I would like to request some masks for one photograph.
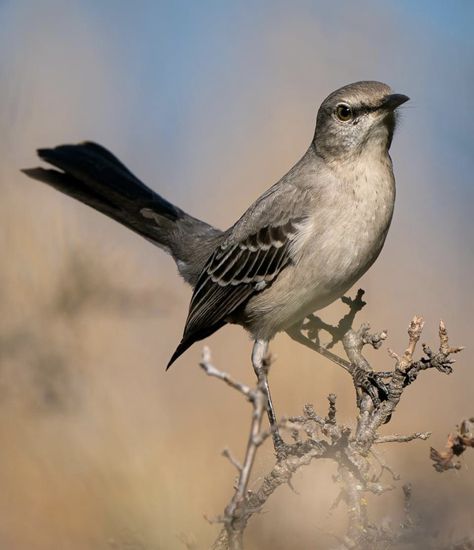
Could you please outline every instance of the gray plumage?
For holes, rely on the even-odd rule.
[[[256,341],[268,341],[278,332],[288,329],[308,314],[327,305],[344,294],[373,263],[381,251],[392,218],[395,196],[395,186],[389,150],[395,126],[394,110],[409,98],[392,92],[387,85],[376,82],[358,82],[335,91],[323,102],[318,112],[315,135],[308,149],[301,159],[283,178],[257,199],[233,226],[222,232],[190,216],[152,191],[141,182],[113,155],[97,144],[87,143],[39,150],[39,157],[61,170],[32,169],[24,171],[27,175],[45,182],[124,224],[166,250],[172,255],[182,276],[194,289],[182,340],[168,366],[194,342],[209,335],[228,322],[241,324]]]

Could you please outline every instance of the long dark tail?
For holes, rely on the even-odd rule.
[[[40,158],[58,169],[35,168],[22,170],[27,176],[43,182],[114,219],[170,253],[174,259],[183,278],[190,284],[194,286],[206,260],[221,238],[222,232],[200,220],[194,218],[169,202],[148,187],[129,171],[127,167],[105,148],[92,142],[87,142],[75,145],[63,145],[50,149],[38,149]]]

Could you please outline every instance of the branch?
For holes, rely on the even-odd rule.
[[[244,384],[233,380],[231,376],[224,372],[220,371],[212,365],[211,361],[211,357],[210,350],[206,345],[202,352],[202,357],[201,361],[199,365],[205,372],[208,376],[215,377],[223,381],[231,387],[235,389],[244,395],[251,401],[254,397],[254,390]]]
[[[359,291],[355,300],[343,299],[351,311],[335,326],[331,326],[312,315],[297,327],[293,327],[289,333],[291,337],[326,357],[350,374],[355,388],[359,414],[353,434],[336,458],[339,465],[339,480],[343,485],[342,494],[349,510],[349,526],[345,542],[347,548],[368,548],[377,541],[395,540],[395,534],[388,534],[385,530],[369,524],[365,507],[364,492],[380,493],[391,488],[382,486],[378,481],[385,471],[391,472],[390,468],[382,463],[380,473],[374,474],[368,457],[373,445],[392,442],[405,443],[416,439],[427,440],[430,432],[416,432],[408,435],[396,434],[382,436],[377,431],[391,419],[407,386],[414,382],[421,371],[432,368],[450,375],[455,360],[451,356],[464,349],[460,347],[450,347],[446,327],[442,321],[439,327],[439,349],[435,354],[427,345],[423,345],[423,356],[418,361],[415,357],[416,348],[421,336],[425,321],[420,317],[415,315],[408,328],[408,345],[401,356],[389,349],[389,354],[395,361],[394,369],[387,371],[375,371],[365,357],[362,351],[367,344],[378,350],[388,336],[386,330],[371,334],[369,325],[364,324],[356,331],[352,327],[355,315],[364,305],[361,298],[363,293]],[[327,350],[338,342],[342,343],[348,361]],[[322,344],[321,332],[329,333],[332,339],[327,345]]]
[[[242,466],[238,460],[232,454],[229,449],[225,448],[222,452],[222,456],[223,456],[228,459],[231,464],[240,472],[242,471]]]
[[[226,449],[223,453],[239,471],[239,478],[233,495],[224,512],[224,516],[216,520],[225,524],[224,528],[214,545],[214,549],[227,548],[234,550],[241,550],[242,544],[243,532],[246,526],[248,519],[246,498],[249,481],[257,450],[265,438],[261,432],[261,426],[264,413],[266,409],[266,394],[263,382],[259,382],[253,390],[244,384],[234,381],[230,375],[219,370],[211,364],[211,357],[209,348],[205,347],[203,351],[202,358],[200,365],[207,375],[218,378],[242,394],[251,402],[253,409],[250,430],[244,459],[242,466]]]
[[[424,323],[421,317],[415,315],[408,328],[408,345],[401,356],[389,349],[389,354],[396,363],[391,370],[375,371],[362,352],[367,345],[379,350],[387,337],[387,330],[371,333],[369,324],[363,324],[356,331],[352,326],[356,314],[365,304],[362,299],[363,291],[359,291],[355,299],[344,298],[343,302],[349,307],[349,311],[335,327],[312,315],[288,331],[292,338],[326,357],[350,374],[356,393],[356,401],[359,413],[353,427],[341,425],[337,420],[336,397],[333,393],[328,398],[329,405],[325,416],[317,414],[312,404],[304,405],[303,414],[279,421],[279,428],[290,435],[292,443],[284,442],[276,457],[274,465],[253,490],[249,490],[250,476],[258,449],[273,432],[262,430],[262,419],[266,404],[266,388],[258,383],[254,389],[234,380],[231,376],[212,365],[209,350],[205,347],[200,365],[207,375],[220,379],[243,395],[252,405],[252,415],[245,455],[242,464],[226,449],[223,453],[238,471],[239,477],[233,495],[222,516],[216,520],[224,524],[213,546],[214,550],[242,550],[244,531],[251,517],[261,511],[272,494],[282,485],[290,485],[295,472],[313,460],[322,458],[335,461],[338,467],[337,481],[342,485],[339,500],[345,502],[349,516],[349,525],[343,544],[347,548],[359,548],[370,549],[408,539],[416,524],[409,515],[411,490],[404,488],[406,517],[401,531],[371,524],[367,508],[366,493],[378,494],[394,489],[393,484],[385,484],[382,478],[388,472],[393,483],[399,479],[373,450],[373,444],[406,443],[417,439],[426,441],[431,432],[416,432],[409,434],[380,435],[379,430],[395,413],[405,389],[416,380],[421,371],[432,368],[450,375],[454,362],[453,355],[461,351],[462,347],[450,347],[446,327],[440,322],[438,352],[433,352],[427,345],[423,345],[423,357],[415,359],[416,348],[422,333]],[[436,452],[445,465],[451,462],[460,440],[464,446],[474,446],[474,438],[464,430],[462,438],[449,443],[450,457],[432,450],[432,459]],[[341,358],[329,349],[340,342],[348,359]],[[331,340],[326,344],[322,344],[321,332],[329,333]]]
[[[388,382],[383,382],[375,371],[366,375],[359,372],[360,381],[354,376],[355,384],[361,396],[361,420],[358,425],[358,443],[362,452],[367,452],[376,439],[378,429],[390,420],[398,405],[406,387],[416,380],[420,371],[432,368],[450,375],[455,360],[450,356],[461,351],[462,347],[449,347],[446,328],[441,321],[439,331],[440,343],[438,353],[433,353],[428,346],[423,345],[424,356],[417,362],[413,357],[417,344],[420,338],[424,323],[421,317],[415,316],[408,327],[408,345],[404,353],[400,356],[389,349],[389,355],[396,360],[395,369],[390,373],[383,373],[384,378],[389,377]],[[356,338],[355,355],[361,355],[360,351],[362,342]]]
[[[457,433],[453,433],[449,434],[444,451],[438,451],[432,447],[430,449],[430,457],[433,462],[433,466],[437,472],[441,473],[448,470],[453,469],[457,470],[461,468],[461,463],[453,459],[459,456],[469,447],[474,447],[474,417],[467,420],[463,420],[458,428]]]
[[[427,440],[431,436],[431,432],[417,432],[408,435],[396,434],[381,436],[376,436],[374,443],[376,444],[396,442],[409,442],[416,439]]]

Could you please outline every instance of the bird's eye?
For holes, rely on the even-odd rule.
[[[350,106],[346,104],[339,104],[336,108],[335,112],[338,119],[343,122],[347,122],[353,118],[353,112]]]

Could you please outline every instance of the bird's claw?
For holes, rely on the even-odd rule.
[[[352,372],[353,381],[357,391],[360,390],[368,395],[371,399],[375,408],[379,407],[382,401],[386,400],[388,396],[388,389],[381,376],[377,373],[373,371],[367,371],[355,365]]]

